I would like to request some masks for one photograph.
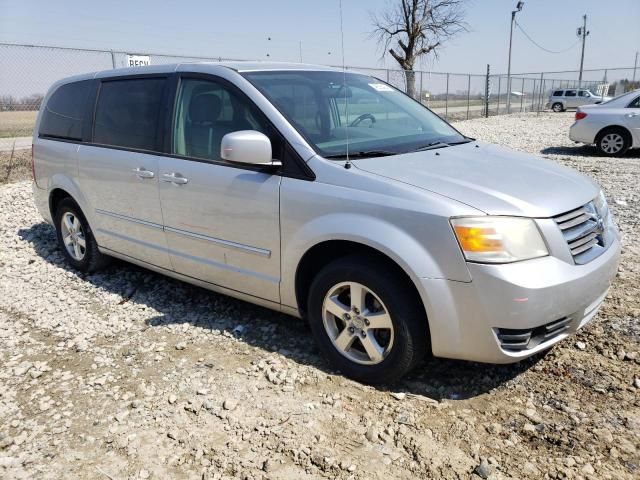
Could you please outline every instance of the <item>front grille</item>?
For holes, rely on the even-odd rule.
[[[501,346],[504,350],[513,351],[520,351],[530,349],[559,335],[569,329],[571,321],[571,317],[564,317],[542,326],[531,329],[511,329],[497,328],[497,336]]]
[[[586,263],[599,255],[604,247],[604,232],[606,221],[597,210],[593,202],[591,202],[586,205],[553,218],[560,229],[567,243],[576,264],[581,264]]]

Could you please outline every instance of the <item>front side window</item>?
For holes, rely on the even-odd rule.
[[[87,99],[90,92],[92,79],[83,81],[66,84],[59,87],[51,96],[44,107],[40,127],[39,134],[45,136],[70,140],[81,140]]]
[[[412,151],[440,142],[447,143],[461,143],[466,139],[445,122],[422,105],[389,85],[375,78],[359,74],[330,71],[264,71],[260,72],[248,72],[244,74],[289,121],[294,128],[323,156],[339,158],[348,154],[361,155],[376,152],[390,155]]]
[[[626,107],[628,108],[640,108],[640,96],[638,96]]]
[[[250,102],[230,87],[225,84],[208,80],[187,78],[181,81],[178,94],[174,127],[173,153],[184,156],[210,160],[221,160],[220,153],[221,139],[228,133],[244,130],[256,130],[269,136],[272,132]],[[272,138],[272,148],[277,148]]]
[[[579,92],[579,96],[584,97],[589,97],[591,96],[589,92],[584,90],[580,90]]]
[[[136,79],[104,81],[100,88],[95,114],[93,143],[152,151],[160,151],[159,133],[161,126],[161,114],[164,88],[166,82],[164,78],[140,78]]]
[[[565,96],[568,97],[576,97],[576,91],[574,90],[568,90],[565,92]]]

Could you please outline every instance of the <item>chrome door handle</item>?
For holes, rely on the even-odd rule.
[[[139,178],[144,179],[151,179],[155,177],[155,173],[151,171],[147,170],[143,167],[133,168],[132,170]]]
[[[173,183],[178,185],[182,185],[188,183],[188,178],[183,177],[180,173],[174,172],[166,174],[162,174],[162,180],[166,182]]]
[[[625,115],[630,118],[636,117],[636,116],[640,115],[639,113],[632,113]]]

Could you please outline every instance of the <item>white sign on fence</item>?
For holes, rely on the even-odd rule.
[[[127,66],[131,67],[140,66],[146,66],[150,65],[150,59],[148,55],[135,55],[127,54]]]

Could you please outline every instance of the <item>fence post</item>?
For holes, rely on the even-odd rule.
[[[500,110],[499,109],[500,105],[500,101],[501,83],[501,78],[502,77],[498,76],[498,85],[497,94],[496,96],[497,100],[496,115],[499,115]]]
[[[467,98],[467,107],[466,118],[468,121],[469,117],[470,99],[470,92],[471,80],[471,76],[469,73],[468,78]]]
[[[112,68],[115,69],[116,67],[115,55],[113,50],[110,51],[111,55],[112,63]]]
[[[523,109],[524,94],[525,86],[525,78],[523,77],[522,79],[521,96],[520,113],[522,113]]]
[[[423,101],[423,96],[422,98],[423,92],[423,73],[424,72],[420,71],[420,90],[418,95],[419,97],[419,101],[422,105]]]
[[[539,96],[538,101],[537,115],[539,115],[541,109],[542,101],[544,86],[544,72],[541,72],[540,83],[540,92]]]
[[[446,87],[445,106],[445,118],[448,119],[448,107],[449,87],[449,73],[447,73],[446,76]]]
[[[532,97],[531,110],[529,111],[533,111],[535,107],[535,103],[536,85],[536,81],[534,78],[533,83],[534,81],[532,92]]]
[[[487,64],[487,69],[485,83],[485,94],[484,98],[485,108],[485,118],[489,118],[489,106],[490,84],[490,66],[491,65]]]

